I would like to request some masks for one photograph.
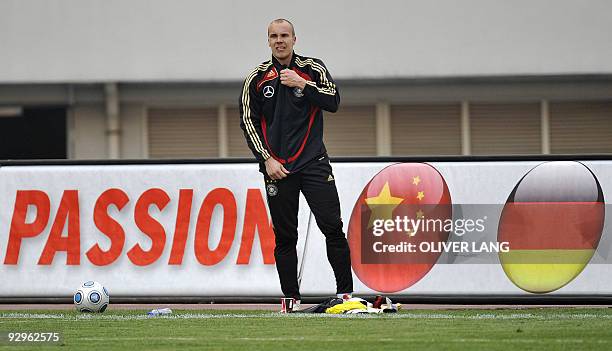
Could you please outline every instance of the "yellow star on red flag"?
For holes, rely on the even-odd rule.
[[[385,220],[392,219],[393,215],[393,211],[403,200],[403,198],[397,197],[392,196],[388,182],[387,181],[377,196],[365,199],[366,203],[371,210],[371,214],[368,225],[368,228],[372,226],[374,220],[379,219]]]

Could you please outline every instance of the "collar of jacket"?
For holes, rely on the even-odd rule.
[[[293,50],[291,60],[288,66],[282,65],[272,54],[272,60],[273,64],[277,69],[280,72],[282,69],[287,68],[295,67],[295,61],[297,54]]]

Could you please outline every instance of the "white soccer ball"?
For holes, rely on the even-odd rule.
[[[108,306],[109,302],[109,295],[105,287],[101,284],[95,281],[87,281],[78,288],[73,297],[73,301],[76,309],[80,312],[95,313],[99,312],[100,313],[104,312]]]

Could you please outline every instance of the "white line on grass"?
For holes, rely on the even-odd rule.
[[[519,319],[540,320],[565,320],[612,319],[612,315],[599,315],[588,313],[560,313],[544,314],[522,313],[503,314],[491,313],[468,315],[460,315],[445,313],[417,313],[381,314],[369,315],[364,314],[350,315],[314,314],[283,314],[271,312],[270,313],[252,314],[254,313],[243,314],[237,313],[217,314],[195,313],[179,313],[171,315],[155,317],[149,317],[146,315],[122,314],[79,314],[75,315],[67,314],[31,313],[0,313],[0,320],[5,319],[53,319],[69,321],[106,320],[120,320],[195,319],[256,318],[354,318],[366,318],[377,319],[381,318],[404,319],[412,319],[416,320],[431,319],[476,320],[515,320]]]
[[[51,314],[29,313],[0,313],[0,319],[2,318],[6,318],[10,319],[17,318],[40,319],[64,319],[66,315],[62,314]]]

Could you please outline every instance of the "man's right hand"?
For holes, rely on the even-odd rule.
[[[269,177],[273,179],[278,180],[285,178],[289,173],[284,167],[282,164],[272,157],[269,157],[265,162],[266,171]]]

